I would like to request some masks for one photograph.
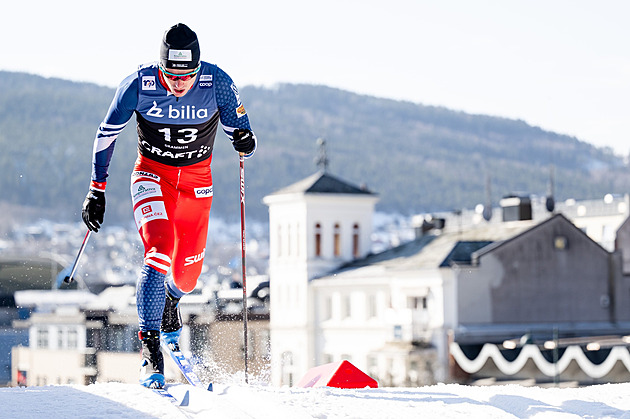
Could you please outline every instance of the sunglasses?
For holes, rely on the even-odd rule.
[[[181,74],[177,74],[166,71],[167,70],[160,65],[159,66],[160,70],[166,78],[172,81],[182,80],[183,81],[187,81],[194,77],[199,71],[200,69],[200,65],[195,69],[192,71],[188,73]]]

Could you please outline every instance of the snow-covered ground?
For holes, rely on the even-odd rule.
[[[153,418],[257,418],[290,419],[313,418],[321,419],[340,418],[485,418],[630,418],[630,384],[611,384],[578,388],[546,388],[511,385],[501,386],[468,386],[452,384],[415,388],[345,389],[323,387],[306,389],[291,387],[280,388],[239,384],[215,386],[215,391],[209,392],[182,384],[171,385],[168,389],[180,399],[189,391],[189,402],[187,407],[176,407],[166,399],[138,385],[115,383],[98,383],[90,386],[69,385],[0,389],[0,417],[11,418],[126,418],[130,419]]]

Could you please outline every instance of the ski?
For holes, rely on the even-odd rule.
[[[151,390],[155,393],[168,400],[173,404],[177,406],[180,406],[180,402],[171,394],[170,394],[166,388],[151,388]]]
[[[212,383],[209,383],[207,386],[202,382],[194,371],[192,365],[189,361],[184,355],[178,347],[174,348],[169,347],[163,339],[161,342],[162,348],[166,351],[182,373],[188,382],[192,385],[198,388],[201,388],[205,390],[212,391],[213,387]]]
[[[188,418],[193,418],[193,416],[183,408],[188,407],[190,403],[190,398],[188,389],[186,390],[182,397],[181,393],[177,397],[170,392],[169,389],[171,387],[173,388],[178,386],[167,385],[163,388],[147,388],[152,391],[156,394],[166,399],[171,402],[174,406],[178,408],[182,415]]]

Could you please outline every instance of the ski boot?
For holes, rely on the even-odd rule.
[[[142,343],[142,360],[140,374],[140,384],[146,387],[159,389],[163,388],[165,384],[163,356],[160,347],[160,332],[155,330],[141,331],[137,334]]]
[[[179,339],[183,324],[179,307],[179,303],[180,299],[173,296],[167,290],[161,326],[161,330],[162,338],[170,350],[174,352],[179,351]]]

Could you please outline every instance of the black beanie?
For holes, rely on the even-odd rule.
[[[164,35],[160,53],[160,61],[163,67],[174,69],[193,69],[197,67],[200,61],[200,51],[197,37],[194,31],[184,24],[178,23],[167,30]]]

